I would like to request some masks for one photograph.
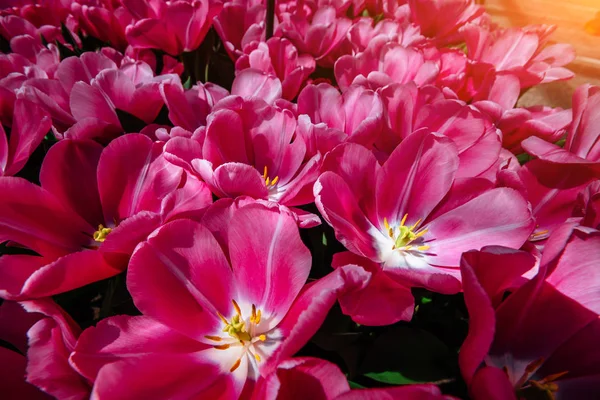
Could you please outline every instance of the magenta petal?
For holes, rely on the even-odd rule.
[[[252,166],[245,164],[231,162],[219,166],[214,172],[212,185],[213,184],[218,193],[223,193],[225,196],[234,198],[239,196],[246,195],[258,199],[268,197],[268,192],[264,180],[258,171]],[[204,175],[201,172],[201,175],[204,179]],[[196,166],[196,161],[192,162]]]
[[[349,252],[334,253],[332,265],[335,269],[347,265],[359,265],[372,274],[370,281],[364,288],[342,294],[339,299],[343,313],[350,316],[356,322],[362,325],[373,326],[389,325],[401,321],[411,321],[414,309],[414,298],[409,287],[398,283],[386,274],[378,264]]]
[[[93,141],[89,140],[78,141],[74,140],[62,140],[51,148],[44,160],[40,174],[40,180],[42,187],[52,193],[57,200],[74,210],[88,222],[94,228],[104,222],[96,177],[97,164],[104,147]]]
[[[31,275],[43,266],[51,262],[43,257],[24,255],[3,255],[0,259],[0,297],[4,299],[20,299],[29,297],[22,294],[23,287]]]
[[[287,214],[273,209],[267,209],[260,205],[253,206],[249,205],[236,211],[231,219],[229,227],[229,251],[235,280],[243,284],[238,286],[238,294],[247,302],[253,304],[265,314],[269,316],[269,323],[273,328],[283,318],[306,281],[311,268],[312,258],[309,250],[305,247],[300,238],[297,225],[293,218]]]
[[[170,162],[189,171],[193,171],[193,168],[191,164],[193,159],[202,158],[202,145],[196,140],[183,137],[175,137],[168,140],[165,147],[165,158]]]
[[[142,399],[153,400],[176,399],[214,399],[218,398],[229,399],[237,399],[242,389],[245,379],[237,379],[236,375],[222,369],[220,365],[212,360],[207,354],[208,350],[183,354],[171,353],[159,354],[161,353],[148,354],[141,357],[134,357],[105,366],[99,372],[92,396],[95,400],[107,398],[117,400]],[[238,369],[243,373],[242,366]]]
[[[112,261],[106,253],[120,253],[128,256],[132,254],[136,246],[147,238],[150,233],[160,226],[161,222],[161,217],[159,214],[143,211],[133,216],[122,221],[117,227],[113,229],[100,246],[99,251],[105,254],[106,258]],[[118,263],[119,260],[114,260]]]
[[[212,234],[203,226],[195,222],[181,219],[171,222],[159,228],[153,236],[139,246],[131,259],[127,276],[128,286],[137,307],[144,313],[192,338],[201,341],[205,340],[203,336],[212,334],[221,324],[218,314],[229,315],[229,311],[232,307],[231,301],[235,296],[235,284],[230,267],[220,247]],[[154,300],[158,297],[162,298],[159,303]]]
[[[485,367],[480,370],[476,374],[470,389],[470,393],[474,400],[517,400],[514,389],[505,372],[501,369],[493,367]]]
[[[77,82],[73,87],[70,96],[70,106],[73,117],[77,120],[85,119],[89,117],[96,118],[115,126],[121,126],[117,115],[114,109],[109,103],[102,93],[100,89],[83,82]]]
[[[412,225],[420,218],[424,220],[446,194],[450,190],[459,162],[456,146],[445,136],[422,130],[410,135],[398,146],[383,165],[381,172],[378,176],[376,193],[377,201],[377,213],[381,219],[386,218],[391,223],[401,220],[405,214],[408,214],[406,225]]]
[[[0,339],[10,344],[24,354],[27,352],[28,343],[26,333],[43,315],[36,312],[28,312],[23,308],[21,304],[13,301],[3,301],[0,307]]]
[[[239,72],[233,82],[231,90],[231,95],[238,95],[248,99],[256,98],[261,99],[270,104],[281,97],[282,93],[282,86],[280,80],[274,75],[255,69],[250,68]]]
[[[347,392],[334,399],[337,400],[391,400],[395,399],[410,400],[450,400],[452,397],[444,396],[436,385],[432,384],[412,384],[408,385],[384,388],[358,389]]]
[[[285,338],[269,359],[264,371],[270,371],[280,361],[293,355],[304,346],[321,325],[330,309],[335,303],[338,296],[346,291],[352,291],[365,286],[371,275],[359,267],[350,265],[339,268],[317,281],[305,286],[292,305],[289,311],[278,326]]]
[[[8,143],[6,133],[1,123],[0,124],[0,176],[6,175],[6,169],[8,161],[9,156]]]
[[[237,162],[249,164],[250,162],[247,149],[250,145],[249,141],[244,132],[243,120],[238,113],[227,109],[217,111],[213,114],[207,127],[206,138],[204,142],[202,151],[203,157],[217,167],[222,164],[228,162]]]
[[[98,373],[103,366],[124,358],[143,355],[150,353],[188,353],[202,350],[208,346],[187,337],[168,327],[146,316],[137,316],[133,317],[122,315],[102,320],[94,327],[89,328],[83,331],[70,358],[71,365],[80,373],[88,379],[94,381]]]
[[[459,357],[459,365],[463,376],[467,384],[470,385],[477,370],[483,361],[489,350],[494,337],[495,327],[495,313],[490,298],[480,283],[475,268],[478,264],[478,257],[481,253],[473,251],[464,254],[461,260],[461,272],[465,303],[469,314],[469,332],[460,350]]]
[[[24,99],[16,99],[14,106],[14,110],[13,123],[9,145],[9,153],[10,157],[6,171],[6,175],[13,175],[22,169],[30,156],[45,136],[50,131],[51,123],[50,116],[38,105]]]
[[[495,245],[518,248],[528,239],[535,225],[532,215],[527,203],[517,191],[503,187],[489,191],[452,210],[432,221],[428,228],[433,240],[427,243],[431,246],[429,260],[431,264],[450,267],[459,265],[461,253],[473,249],[479,249],[484,246]]]
[[[338,175],[332,172],[325,172],[320,177],[315,184],[314,188],[315,198],[315,202],[321,214],[334,229],[337,239],[348,249],[353,252],[364,256],[371,259],[378,259],[378,254],[374,244],[373,238],[368,232],[376,228],[370,222],[361,209],[348,184]]]
[[[181,181],[181,169],[167,162],[162,155],[162,145],[158,143],[153,143],[151,139],[144,135],[138,134],[129,134],[118,138],[111,142],[102,153],[98,166],[98,186],[105,218],[106,224],[116,223],[143,210],[159,212],[163,198],[177,188]]]
[[[34,272],[28,279],[23,287],[23,297],[34,298],[39,298],[49,296],[78,288],[88,284],[94,282],[108,278],[122,272],[122,269],[114,266],[108,263],[103,256],[101,252],[94,250],[84,250],[78,252],[72,253],[60,258],[54,262],[46,265]]]

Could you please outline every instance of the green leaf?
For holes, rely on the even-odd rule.
[[[526,153],[522,153],[522,154],[517,155],[517,158],[520,164],[522,165],[524,164],[531,159],[530,155]]]
[[[354,382],[349,380],[348,382],[351,389],[362,389],[366,387]]]
[[[186,89],[190,89],[192,85],[192,82],[191,77],[190,75],[183,85],[184,88]]]
[[[420,381],[413,380],[404,376],[401,372],[393,371],[387,371],[379,373],[368,373],[364,375],[378,382],[384,383],[392,385],[401,385],[408,384],[419,383]]]
[[[323,233],[322,238],[322,244],[325,246],[327,246],[327,238],[325,234],[326,233]]]

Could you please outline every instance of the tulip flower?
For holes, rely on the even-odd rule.
[[[368,277],[359,267],[351,266],[339,270],[315,282],[305,285],[311,265],[311,254],[301,241],[295,221],[288,215],[255,203],[238,209],[229,222],[225,254],[210,230],[200,224],[184,219],[165,224],[137,249],[131,261],[127,282],[136,306],[145,316],[108,319],[83,333],[71,361],[84,376],[95,381],[94,395],[116,399],[145,397],[151,399],[197,396],[205,398],[238,399],[243,391],[249,390],[261,376],[268,375],[280,361],[296,353],[316,331],[335,302],[337,294],[349,286],[361,286]],[[114,361],[120,350],[129,354],[127,358]],[[123,344],[138,343],[133,349]]]
[[[143,135],[127,135],[114,141],[105,149],[95,142],[87,140],[67,140],[54,145],[45,158],[40,175],[41,187],[20,178],[0,177],[0,185],[3,195],[0,199],[0,208],[11,211],[0,214],[0,239],[9,240],[40,255],[5,255],[0,258],[0,296],[9,299],[39,298],[67,291],[117,274],[123,271],[135,246],[164,221],[190,209],[178,206],[180,200],[176,189],[189,190],[188,195],[197,200],[191,207],[199,210],[211,203],[210,194],[203,183],[187,180],[183,171],[166,161],[162,155],[163,144],[155,143]]]
[[[461,263],[466,304],[470,315],[469,333],[458,356],[461,370],[474,399],[502,398],[511,399],[539,395],[555,398],[593,399],[600,390],[598,352],[589,349],[596,349],[596,338],[600,328],[599,319],[598,294],[600,290],[600,277],[595,262],[600,256],[600,232],[570,222],[564,225],[549,238],[543,252],[539,272],[534,278],[517,289],[506,284],[533,265],[535,260],[526,253],[502,249],[488,249],[466,252]],[[502,302],[505,289],[513,290],[511,294]]]
[[[315,201],[323,217],[334,229],[338,240],[350,251],[375,263],[376,268],[406,288],[416,286],[444,293],[457,293],[461,288],[458,268],[461,254],[467,250],[493,244],[519,248],[528,238],[535,226],[527,202],[516,190],[505,188],[490,189],[490,181],[479,179],[455,179],[459,161],[456,146],[444,136],[423,130],[411,135],[400,144],[383,165],[379,165],[374,155],[362,146],[354,144],[343,144],[335,148],[325,159],[322,173],[314,187]],[[398,313],[405,315],[404,310],[411,305],[406,302],[398,307]],[[374,319],[378,310],[373,310]]]

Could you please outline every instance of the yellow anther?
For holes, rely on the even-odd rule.
[[[223,315],[218,312],[217,313],[217,314],[222,321],[227,325],[229,324],[229,322]]]
[[[240,359],[238,359],[230,369],[230,372],[234,372],[240,365],[241,361],[241,357]]]
[[[218,341],[217,342],[222,340],[222,338],[218,336],[205,335],[204,337],[207,339],[214,341]]]
[[[263,179],[265,179],[266,180],[268,175],[267,166],[264,166]]]
[[[240,307],[239,306],[236,301],[232,299],[232,303],[236,311],[237,315],[242,316]]]
[[[215,349],[224,350],[228,349],[230,346],[230,344],[225,344],[221,345],[215,345],[213,346]]]
[[[98,231],[97,229],[93,234],[93,238],[96,242],[100,242],[101,243],[105,241],[107,236],[111,233],[112,229],[110,228],[105,228],[101,223],[98,227]]]
[[[258,336],[259,340],[262,341],[266,341],[267,338],[266,335],[262,334]]]
[[[270,180],[270,179],[268,176],[265,180],[266,187],[267,186],[269,186]]]
[[[425,229],[421,231],[416,234],[415,237],[418,238],[426,234],[428,231],[429,230]]]
[[[254,353],[254,358],[255,358],[257,362],[260,362],[261,361],[261,357],[256,353]]]
[[[409,229],[412,231],[419,225],[422,220],[421,218],[417,220],[417,222]]]
[[[426,251],[430,249],[430,246],[428,245],[422,245],[424,246],[419,246],[416,248],[420,251]]]
[[[279,177],[277,176],[272,180],[271,185],[271,186],[275,186],[277,183],[279,179]]]
[[[400,226],[404,226],[405,223],[408,216],[408,214],[405,214],[402,219],[400,225]]]

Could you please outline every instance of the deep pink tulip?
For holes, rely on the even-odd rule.
[[[235,197],[245,195],[258,199],[270,200],[286,206],[295,206],[313,202],[312,186],[318,176],[321,157],[319,153],[307,159],[306,145],[301,135],[296,132],[299,128],[295,117],[291,111],[270,105],[261,100],[245,100],[235,95],[221,101],[210,116],[203,145],[170,141],[166,148],[168,158],[202,178],[218,197]]]
[[[588,85],[581,85],[573,95],[573,121],[569,131],[563,148],[536,137],[531,137],[522,142],[523,148],[532,155],[552,163],[572,165],[577,165],[585,169],[590,168],[600,177],[600,133],[600,87]]]
[[[383,102],[388,125],[376,145],[377,149],[387,154],[391,154],[402,140],[423,128],[445,135],[453,141],[457,148],[460,162],[456,178],[483,177],[495,182],[501,148],[501,138],[490,118],[476,108],[456,99],[446,98],[440,90],[431,86],[426,86],[419,88],[413,83],[403,85],[395,84],[389,85],[378,90]]]
[[[249,45],[255,42],[265,41],[265,31],[266,3],[262,0],[233,0],[224,3],[223,8],[219,14],[214,20],[214,27],[223,43],[225,48],[231,59],[235,61],[244,54],[244,49]],[[274,19],[275,26],[277,26],[277,18]]]
[[[325,67],[331,67],[340,55],[350,53],[351,47],[347,39],[347,34],[352,24],[351,20],[343,16],[338,15],[336,8],[328,5],[320,6],[312,3],[313,9],[309,4],[299,0],[294,7],[278,14],[280,23],[277,28],[276,35],[289,39],[301,53],[307,53],[314,57],[318,65]]]
[[[348,33],[348,38],[355,52],[361,52],[365,50],[373,39],[380,36],[386,37],[386,41],[398,43],[405,47],[415,46],[426,42],[426,38],[421,34],[418,26],[408,22],[402,23],[396,20],[389,19],[385,19],[374,24],[373,18],[364,17],[355,22],[350,29]]]
[[[24,167],[33,152],[41,142],[46,134],[50,133],[51,121],[50,116],[39,106],[29,101],[22,99],[17,99],[14,104],[14,114],[12,117],[12,126],[10,130],[10,139],[8,139],[3,127],[0,124],[0,176],[10,176],[14,175]]]
[[[435,60],[428,60],[428,55],[423,50],[413,47],[404,47],[398,43],[389,41],[385,36],[377,36],[364,51],[355,55],[345,55],[339,58],[335,63],[334,69],[337,82],[342,90],[354,83],[364,84],[374,88],[382,87],[392,83],[402,83],[414,82],[419,86],[434,82],[440,70],[439,62]]]
[[[78,57],[70,57],[62,61],[57,69],[54,80],[38,79],[30,79],[24,85],[19,96],[42,105],[51,115],[56,135],[60,138],[93,139],[106,142],[121,134],[125,128],[138,132],[141,127],[122,127],[117,109],[130,114],[143,124],[153,123],[164,103],[159,89],[160,83],[180,81],[177,75],[154,76],[152,69],[145,62],[124,59],[119,67],[105,54],[87,52]]]
[[[467,55],[474,63],[491,65],[497,73],[510,74],[518,78],[521,88],[527,88],[538,84],[573,78],[574,74],[563,66],[568,64],[575,59],[574,49],[571,45],[560,44],[544,47],[553,28],[530,26],[532,27],[501,29],[493,31],[474,25],[469,25],[463,31],[467,48]]]
[[[26,35],[16,36],[10,40],[10,44],[12,53],[6,54],[0,54],[0,85],[6,87],[10,87],[10,80],[14,80],[21,76],[25,78],[53,78],[56,70],[60,62],[60,58],[58,48],[52,44],[45,46],[32,36]]]
[[[27,301],[21,303],[26,310],[37,315],[45,316],[33,325],[27,333],[29,345],[27,353],[27,381],[55,398],[74,400],[83,400],[88,398],[91,390],[91,384],[82,377],[69,363],[69,358],[77,342],[81,329],[69,315],[50,299],[43,299],[39,300]]]
[[[300,90],[305,84],[309,76],[315,69],[315,61],[313,57],[307,54],[303,54],[299,55],[297,50],[293,44],[286,39],[282,38],[272,38],[265,42],[253,42],[244,48],[245,54],[240,57],[236,62],[235,67],[238,72],[245,69],[250,68],[256,69],[269,74],[274,75],[281,81],[282,89],[281,97],[287,100],[293,100],[298,94]]]
[[[71,360],[83,375],[95,381],[94,394],[99,397],[164,399],[197,396],[205,398],[238,399],[243,392],[249,393],[257,380],[273,371],[280,361],[295,354],[316,331],[335,302],[337,294],[350,286],[361,286],[369,276],[353,265],[340,270],[305,286],[311,264],[311,254],[301,241],[295,221],[287,214],[255,204],[237,209],[230,221],[225,254],[210,230],[202,225],[188,220],[174,221],[162,227],[135,251],[128,274],[128,285],[136,306],[146,315],[138,317],[118,317],[107,319],[83,333]],[[128,353],[125,360],[114,362],[121,352]],[[255,228],[260,220],[260,230]]]
[[[529,268],[535,262],[522,252],[513,252],[507,249],[474,251],[465,254],[461,263],[466,304],[470,315],[469,333],[459,355],[459,365],[474,399],[514,399],[536,394],[556,398],[595,399],[600,391],[600,373],[596,340],[600,327],[598,297],[600,290],[600,275],[596,267],[600,254],[600,232],[584,227],[576,227],[576,222],[563,225],[550,237],[544,249],[539,272],[534,278],[513,292],[502,302],[504,291],[512,288],[505,284]],[[480,368],[482,361],[486,367]],[[492,301],[496,297],[501,301]]]
[[[582,216],[581,225],[600,230],[600,180],[596,180],[588,185],[578,196],[575,211],[575,216]]]
[[[310,124],[304,118],[299,118],[299,123],[310,127],[301,130],[309,135],[304,136],[309,148],[309,152],[315,152],[313,148],[324,154],[343,141],[359,143],[367,147],[371,147],[381,134],[384,126],[384,110],[381,98],[378,93],[360,86],[353,86],[349,88],[342,94],[334,87],[325,83],[310,85],[303,89],[298,98],[297,114],[309,116]]]
[[[177,56],[185,52],[189,52],[198,48],[204,39],[213,22],[213,18],[221,11],[222,5],[221,1],[205,0],[201,1],[195,0],[158,1],[146,0],[120,0],[124,6],[134,18],[136,22],[126,28],[126,34],[129,44],[137,48],[152,48],[159,49],[173,56]]]
[[[448,44],[461,42],[462,37],[459,33],[459,29],[467,23],[475,23],[473,24],[485,23],[489,17],[485,12],[484,8],[473,0],[408,0],[412,21],[420,26],[422,34],[435,40],[437,44],[442,46]]]
[[[82,31],[88,35],[110,44],[110,46],[120,51],[124,51],[128,44],[125,34],[125,28],[132,23],[133,19],[130,13],[116,2],[111,0],[77,0],[72,2],[71,7],[71,13],[77,20]]]
[[[407,287],[417,286],[444,293],[455,293],[461,288],[458,268],[461,254],[470,249],[491,245],[501,245],[518,248],[526,241],[535,226],[528,204],[516,190],[504,188],[490,189],[491,183],[483,179],[456,179],[459,160],[456,146],[445,136],[422,130],[411,135],[401,143],[381,167],[374,155],[362,146],[355,144],[342,144],[327,155],[323,167],[324,171],[314,186],[316,203],[322,215],[335,230],[337,238],[347,249],[376,263],[383,272]]]
[[[143,135],[132,134],[116,139],[105,149],[95,142],[87,140],[67,140],[54,145],[45,157],[40,175],[41,187],[20,178],[4,177],[0,178],[3,195],[0,200],[1,207],[6,211],[0,217],[0,241],[9,240],[36,252],[41,256],[19,255],[6,255],[0,258],[0,294],[2,298],[15,299],[38,298],[70,290],[114,275],[124,270],[129,257],[135,246],[157,227],[192,206],[199,210],[212,202],[205,184],[187,178],[184,172],[166,161],[162,154],[163,144],[153,142]],[[178,187],[196,200],[193,205],[181,203]]]
[[[541,160],[531,160],[521,167],[516,169],[504,169],[498,173],[498,181],[500,185],[511,187],[517,190],[530,202],[533,215],[536,221],[536,229],[529,239],[534,242],[547,239],[552,232],[559,227],[569,218],[577,215],[577,199],[580,194],[594,179],[594,175],[588,170],[582,170],[576,167],[551,163]]]
[[[324,360],[308,357],[292,358],[281,362],[274,371],[264,379],[259,380],[251,396],[251,400],[285,400],[299,398],[315,400],[373,400],[377,399],[430,400],[452,399],[442,395],[440,390],[434,385],[409,385],[385,388],[359,389],[351,390],[347,380],[342,371],[334,364]]]

